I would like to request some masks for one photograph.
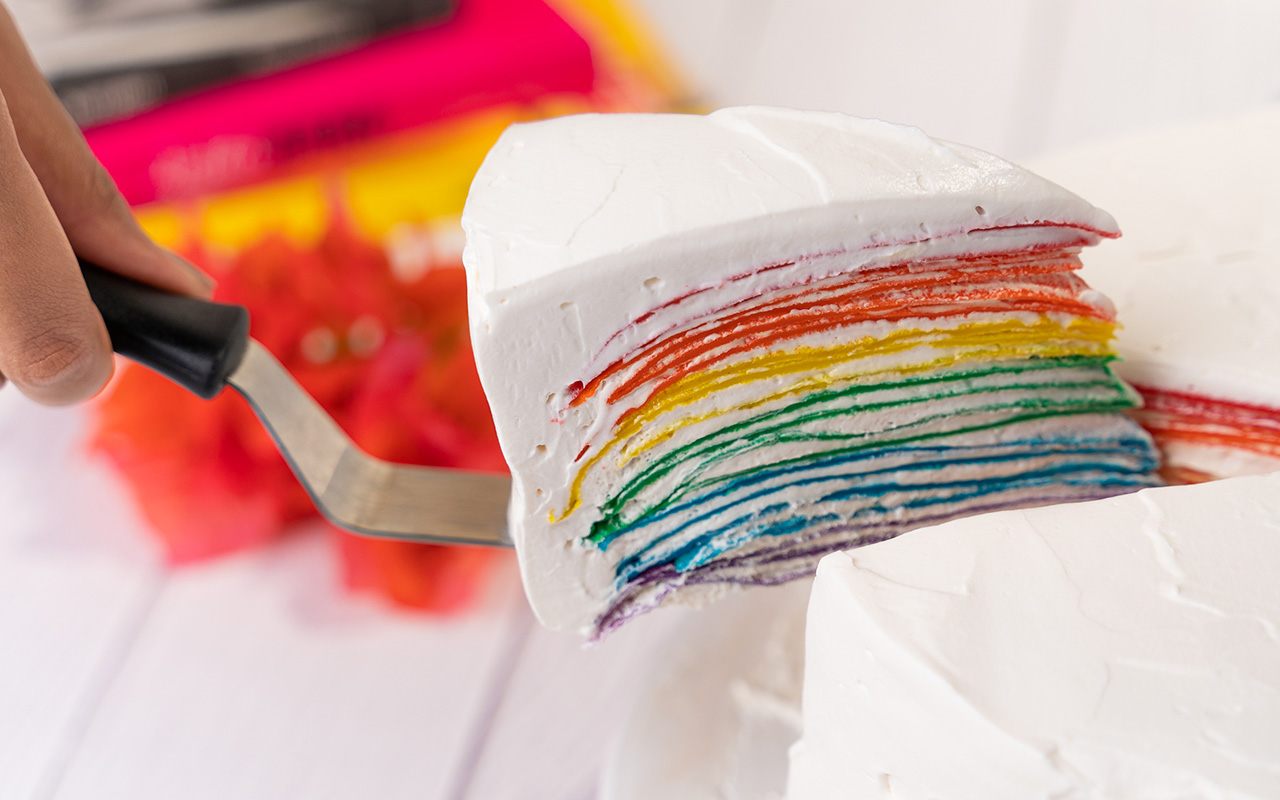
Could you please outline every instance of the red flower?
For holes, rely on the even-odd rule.
[[[264,240],[221,268],[211,258],[189,253],[219,276],[218,300],[245,305],[251,311],[253,335],[276,356],[361,447],[378,457],[404,463],[496,471],[506,471],[473,362],[467,331],[464,275],[459,265],[437,266],[408,281],[394,274],[384,252],[337,223],[314,250],[302,250],[280,238]],[[122,373],[110,395],[99,406],[94,442],[124,473],[173,562],[181,563],[225,553],[273,539],[298,522],[318,514],[246,404],[231,392],[206,403],[147,370],[130,365]],[[471,597],[493,555],[492,551],[363,539],[339,532],[348,585],[358,589],[374,589],[401,604],[440,610],[457,609]]]

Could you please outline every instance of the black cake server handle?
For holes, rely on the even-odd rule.
[[[243,360],[249,345],[249,312],[244,306],[213,302],[164,291],[81,260],[81,271],[91,296],[105,323],[114,351],[167,377],[204,399],[214,399],[226,386],[229,378]]]

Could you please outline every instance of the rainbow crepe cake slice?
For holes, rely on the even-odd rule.
[[[705,115],[585,115],[511,127],[496,143],[473,182],[464,216],[473,348],[514,484],[509,516],[527,592],[541,621],[598,636],[640,612],[674,600],[701,602],[735,585],[776,583],[809,573],[826,552],[889,538],[913,527],[986,510],[1095,498],[1153,485],[1156,459],[1149,437],[1123,413],[1137,398],[1110,370],[1115,323],[1111,304],[1076,277],[1079,250],[1118,233],[1113,218],[1067,191],[987,153],[932,140],[916,129],[825,113],[742,107]]]
[[[1123,358],[1117,370],[1142,393],[1145,403],[1136,417],[1151,431],[1165,456],[1170,479],[1188,481],[1280,471],[1280,253],[1280,106],[1270,106],[1244,114],[1185,127],[1108,141],[1037,162],[1036,169],[1058,177],[1121,216],[1127,235],[1092,252],[1083,275],[1116,301],[1124,327],[1116,342]]]

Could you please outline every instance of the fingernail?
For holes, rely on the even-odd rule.
[[[186,259],[174,253],[170,252],[169,254],[173,261],[180,266],[199,282],[207,295],[211,295],[218,284],[213,278]]]

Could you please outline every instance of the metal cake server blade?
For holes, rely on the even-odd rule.
[[[82,261],[81,268],[92,297],[104,317],[115,351],[155,370],[208,400],[228,385],[245,397],[321,513],[337,526],[361,535],[414,541],[510,547],[506,528],[506,509],[511,479],[497,474],[393,464],[365,454],[265,348],[248,336],[248,312],[245,308],[167,293]]]

